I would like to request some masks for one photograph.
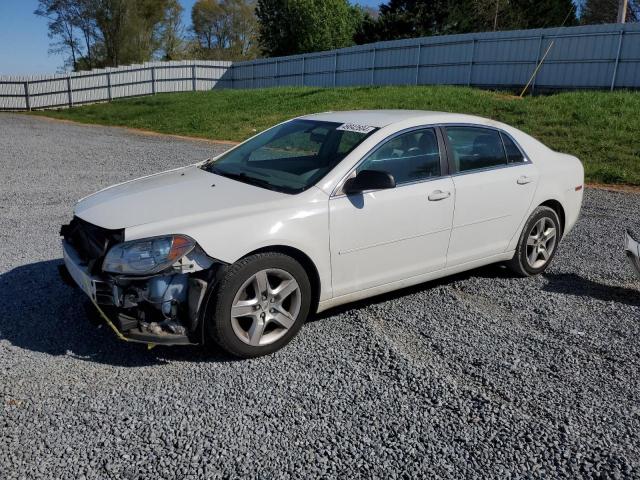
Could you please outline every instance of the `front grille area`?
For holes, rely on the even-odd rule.
[[[110,230],[92,224],[77,217],[74,217],[70,224],[61,226],[60,234],[76,251],[84,263],[88,266],[91,273],[99,273],[100,265],[104,257],[111,246],[124,241],[124,229]]]

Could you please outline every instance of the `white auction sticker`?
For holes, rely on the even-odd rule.
[[[350,123],[344,123],[335,130],[348,131],[363,133],[368,133],[376,129],[373,127],[365,125],[361,125]]]

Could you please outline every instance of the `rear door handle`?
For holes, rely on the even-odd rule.
[[[428,197],[429,202],[430,201],[439,201],[450,197],[451,195],[452,194],[448,191],[435,190],[435,191],[431,193]]]
[[[524,185],[532,182],[533,180],[533,178],[526,176],[521,176],[517,179],[517,183],[520,185]]]

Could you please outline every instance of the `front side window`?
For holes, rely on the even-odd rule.
[[[391,174],[398,185],[423,180],[441,175],[440,154],[436,135],[434,129],[428,128],[426,129],[414,130],[397,136],[383,144],[361,163],[357,170],[359,172],[363,170],[374,170],[383,171]]]
[[[508,164],[500,133],[496,130],[478,127],[455,127],[446,127],[446,131],[449,142],[451,146],[456,172],[463,172],[494,167]]]
[[[341,161],[346,156],[377,129],[364,126],[346,126],[340,123],[308,120],[293,120],[268,130],[223,155],[214,161],[207,162],[201,167],[206,171],[254,185],[287,193],[297,193],[315,184]]]

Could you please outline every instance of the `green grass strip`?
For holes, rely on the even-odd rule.
[[[62,110],[39,111],[35,114],[93,124],[126,126],[159,132],[221,140],[240,141],[278,122],[298,115],[333,110],[368,109],[419,109],[474,114],[508,123],[534,136],[553,149],[575,155],[584,162],[587,182],[614,184],[640,185],[640,93],[625,91],[608,92],[580,91],[520,99],[506,94],[464,87],[442,86],[318,88],[305,87],[246,90],[221,90],[167,94],[129,99]]]

